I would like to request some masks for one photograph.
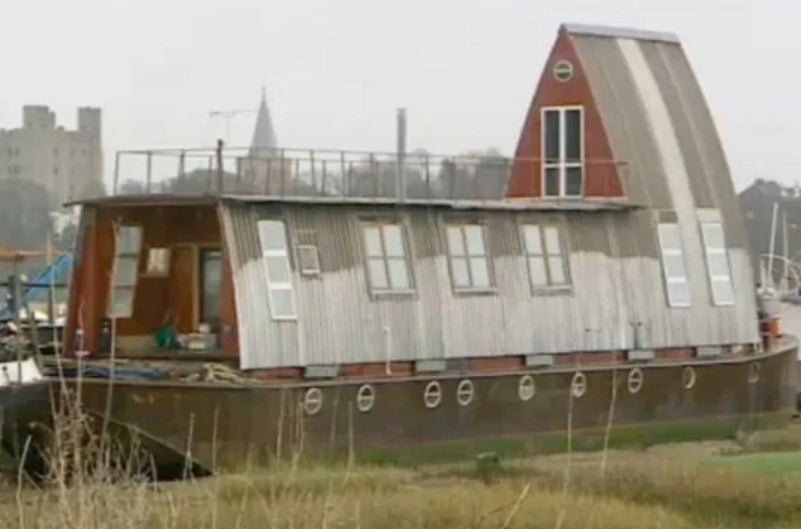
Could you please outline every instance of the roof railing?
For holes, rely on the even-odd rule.
[[[487,201],[505,199],[510,179],[539,182],[542,160],[537,158],[506,157],[499,154],[446,156],[419,151],[404,154],[385,152],[284,148],[224,148],[221,143],[217,148],[126,150],[116,153],[112,195],[181,194],[244,194],[289,197],[301,196],[431,200],[472,200]],[[585,159],[580,162],[583,173],[593,167],[603,167],[616,170],[593,170],[593,194],[597,196],[614,196],[616,188],[625,187],[630,171],[628,164],[622,161]],[[564,192],[548,198],[571,200],[584,197],[583,187],[581,192],[568,197]],[[626,194],[621,191],[619,200]]]

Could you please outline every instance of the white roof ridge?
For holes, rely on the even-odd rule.
[[[596,36],[618,38],[626,38],[638,40],[645,40],[680,44],[678,36],[674,33],[653,31],[622,27],[616,27],[570,23],[565,23],[560,27],[569,33]]]

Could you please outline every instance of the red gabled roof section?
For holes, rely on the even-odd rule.
[[[622,197],[623,191],[619,171],[618,161],[614,161],[607,134],[596,104],[591,87],[569,33],[561,28],[540,78],[520,135],[510,178],[507,187],[507,198],[537,198],[541,196],[541,108],[551,106],[581,105],[584,109],[584,197]],[[561,60],[567,60],[574,66],[572,79],[563,82],[554,77],[553,68]]]

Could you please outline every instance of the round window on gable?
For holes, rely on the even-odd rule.
[[[561,82],[566,82],[572,79],[574,71],[573,64],[567,60],[564,59],[557,61],[553,68],[553,74],[555,79]]]

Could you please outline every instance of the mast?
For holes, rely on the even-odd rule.
[[[768,280],[772,286],[773,283],[773,263],[775,247],[775,242],[776,226],[778,210],[778,202],[774,200],[774,204],[772,216],[770,237],[768,259]]]

